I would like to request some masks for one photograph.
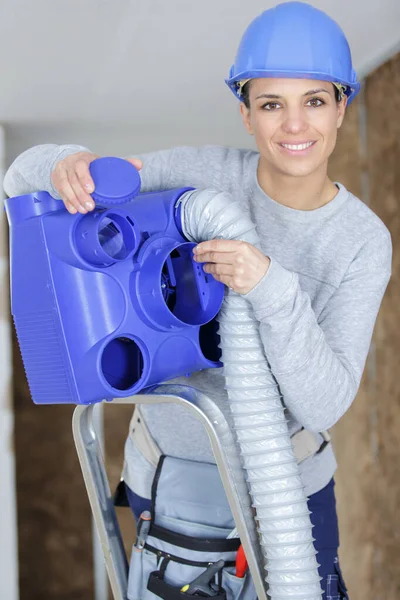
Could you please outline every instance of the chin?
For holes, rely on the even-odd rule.
[[[279,172],[286,176],[295,177],[306,177],[312,174],[318,169],[320,165],[300,164],[296,165],[289,165],[291,166],[286,165],[284,166],[280,165],[278,168]]]

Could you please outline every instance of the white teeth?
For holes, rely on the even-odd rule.
[[[314,142],[308,142],[308,143],[296,145],[282,144],[282,146],[286,148],[291,150],[298,151],[303,150],[311,146]]]

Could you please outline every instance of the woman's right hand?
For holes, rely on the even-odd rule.
[[[89,164],[101,156],[85,151],[69,155],[57,163],[51,174],[51,180],[54,187],[58,192],[68,211],[72,214],[80,213],[85,214],[89,211],[94,209],[95,205],[94,201],[90,194],[94,192],[95,186],[89,170]],[[142,168],[142,161],[138,159],[126,159],[139,170]]]

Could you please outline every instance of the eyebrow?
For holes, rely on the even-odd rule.
[[[325,92],[329,94],[328,90],[324,88],[317,88],[319,89],[315,89],[307,91],[303,96],[305,97],[306,96],[313,95],[318,93]],[[283,97],[282,96],[274,94],[260,94],[260,95],[255,98],[257,99],[261,98],[276,99],[280,99]]]

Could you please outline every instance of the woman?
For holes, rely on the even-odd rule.
[[[328,160],[336,144],[337,131],[343,122],[346,107],[359,91],[347,42],[339,26],[322,12],[306,4],[291,1],[266,11],[252,22],[244,34],[227,84],[241,102],[240,109],[245,129],[254,137],[259,152],[218,147],[184,148],[155,152],[130,161],[141,169],[142,191],[189,186],[227,191],[251,213],[261,240],[262,253],[251,245],[233,241],[215,240],[199,244],[195,256],[205,270],[240,294],[244,294],[253,306],[268,359],[282,392],[293,439],[304,429],[315,432],[316,450],[300,462],[301,475],[309,501],[323,589],[329,597],[348,598],[337,560],[339,542],[333,480],[336,464],[332,448],[318,433],[334,425],[349,407],[357,393],[379,307],[391,274],[391,241],[389,231],[374,213],[341,185],[333,183],[327,176]],[[40,189],[62,199],[70,213],[84,213],[95,208],[90,193],[94,187],[87,167],[97,156],[81,146],[44,145],[32,148],[18,157],[7,173],[4,186],[9,197]],[[196,461],[215,462],[207,439],[200,426],[175,406],[142,406],[142,417],[151,436],[163,454]],[[136,515],[149,506],[155,467],[140,451],[133,435],[127,440],[124,476],[130,490],[131,503]],[[216,369],[177,381],[197,388],[216,398],[224,396],[223,377]]]

